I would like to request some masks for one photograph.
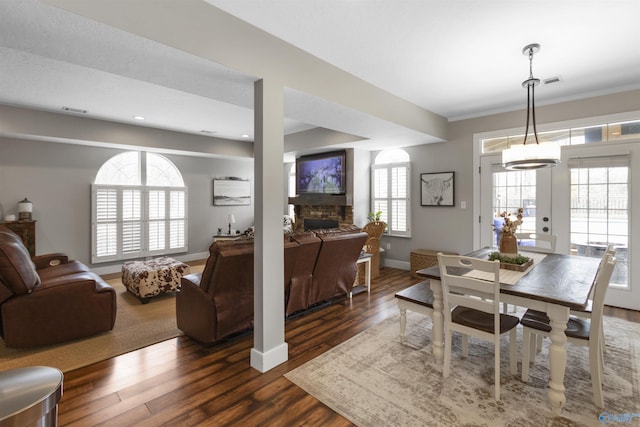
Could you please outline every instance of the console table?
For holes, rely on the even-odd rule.
[[[36,220],[20,220],[18,221],[9,221],[11,222],[4,221],[0,222],[0,224],[6,227],[18,235],[22,240],[25,246],[28,250],[31,256],[34,257],[36,253],[36,239],[35,228]]]

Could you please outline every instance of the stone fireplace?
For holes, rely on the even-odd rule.
[[[305,195],[289,198],[289,203],[294,205],[296,218],[295,221],[294,231],[305,231],[305,219],[310,220],[330,220],[337,221],[338,226],[347,226],[353,224],[353,209],[349,202],[349,198],[343,195]],[[316,225],[323,223],[316,221]],[[327,221],[326,225],[330,225]]]

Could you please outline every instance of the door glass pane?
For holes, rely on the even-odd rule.
[[[610,282],[612,286],[628,287],[628,276],[627,255],[629,242],[628,181],[628,167],[587,167],[573,168],[570,175],[571,179],[571,211],[570,226],[571,250],[572,254],[601,258],[608,245],[613,245],[616,250],[616,266]]]
[[[523,224],[519,227],[518,232],[536,232],[536,171],[530,170],[528,171],[502,171],[493,173],[493,210],[494,216],[493,223],[495,235],[495,244],[499,245],[499,233],[503,223],[502,213],[511,214],[511,218],[514,220],[519,208],[523,208]]]

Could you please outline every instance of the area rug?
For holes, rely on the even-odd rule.
[[[443,379],[441,365],[435,362],[432,353],[430,318],[411,312],[407,312],[407,336],[404,344],[400,343],[398,317],[389,318],[285,375],[288,379],[356,425],[363,426],[599,426],[613,421],[629,420],[625,425],[640,425],[640,387],[638,374],[640,367],[640,325],[612,318],[606,318],[605,325],[607,335],[603,387],[606,409],[600,410],[592,403],[587,348],[569,345],[565,384],[567,402],[561,416],[553,416],[547,397],[549,372],[547,355],[548,339],[531,367],[529,383],[525,383],[508,372],[508,336],[502,339],[501,402],[493,399],[493,345],[478,339],[469,338],[469,358],[461,358],[461,339],[455,337],[450,378]],[[518,371],[522,367],[518,353]]]
[[[85,366],[181,335],[183,334],[177,327],[175,309],[175,293],[156,296],[147,304],[143,304],[126,290],[120,279],[106,280],[115,288],[117,295],[117,312],[115,325],[112,331],[95,336],[62,344],[30,349],[19,349],[7,348],[0,338],[0,371],[19,367],[43,365],[56,367],[65,372]],[[202,271],[203,265],[198,265],[191,268],[192,272]]]

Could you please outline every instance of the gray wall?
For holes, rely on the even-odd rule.
[[[524,132],[525,111],[516,111],[471,119],[458,121],[449,123],[449,141],[442,143],[429,144],[404,148],[411,156],[411,192],[412,238],[383,237],[383,248],[388,242],[392,248],[386,250],[384,257],[384,265],[408,269],[411,249],[430,249],[466,253],[473,250],[473,228],[474,224],[473,203],[473,181],[477,174],[473,167],[473,134],[504,129],[521,128]],[[538,125],[549,123],[635,111],[640,111],[640,90],[632,91],[551,105],[536,107],[536,117]],[[455,207],[420,207],[420,173],[455,171]],[[460,201],[466,201],[466,209],[461,208]],[[634,195],[637,190],[634,186]]]
[[[72,258],[89,265],[91,244],[90,223],[91,218],[90,187],[100,166],[107,160],[124,150],[17,139],[0,138],[0,217],[17,213],[17,203],[25,197],[33,202],[37,241],[37,255],[52,252],[65,252]],[[202,259],[219,227],[227,229],[227,213],[234,213],[237,223],[234,228],[243,231],[253,223],[253,205],[214,207],[212,203],[212,179],[219,176],[237,176],[251,179],[253,192],[253,159],[233,160],[163,154],[176,165],[181,172],[188,188],[189,242],[189,252],[175,257],[182,259]],[[101,273],[113,271],[109,264],[97,264],[91,267]]]

